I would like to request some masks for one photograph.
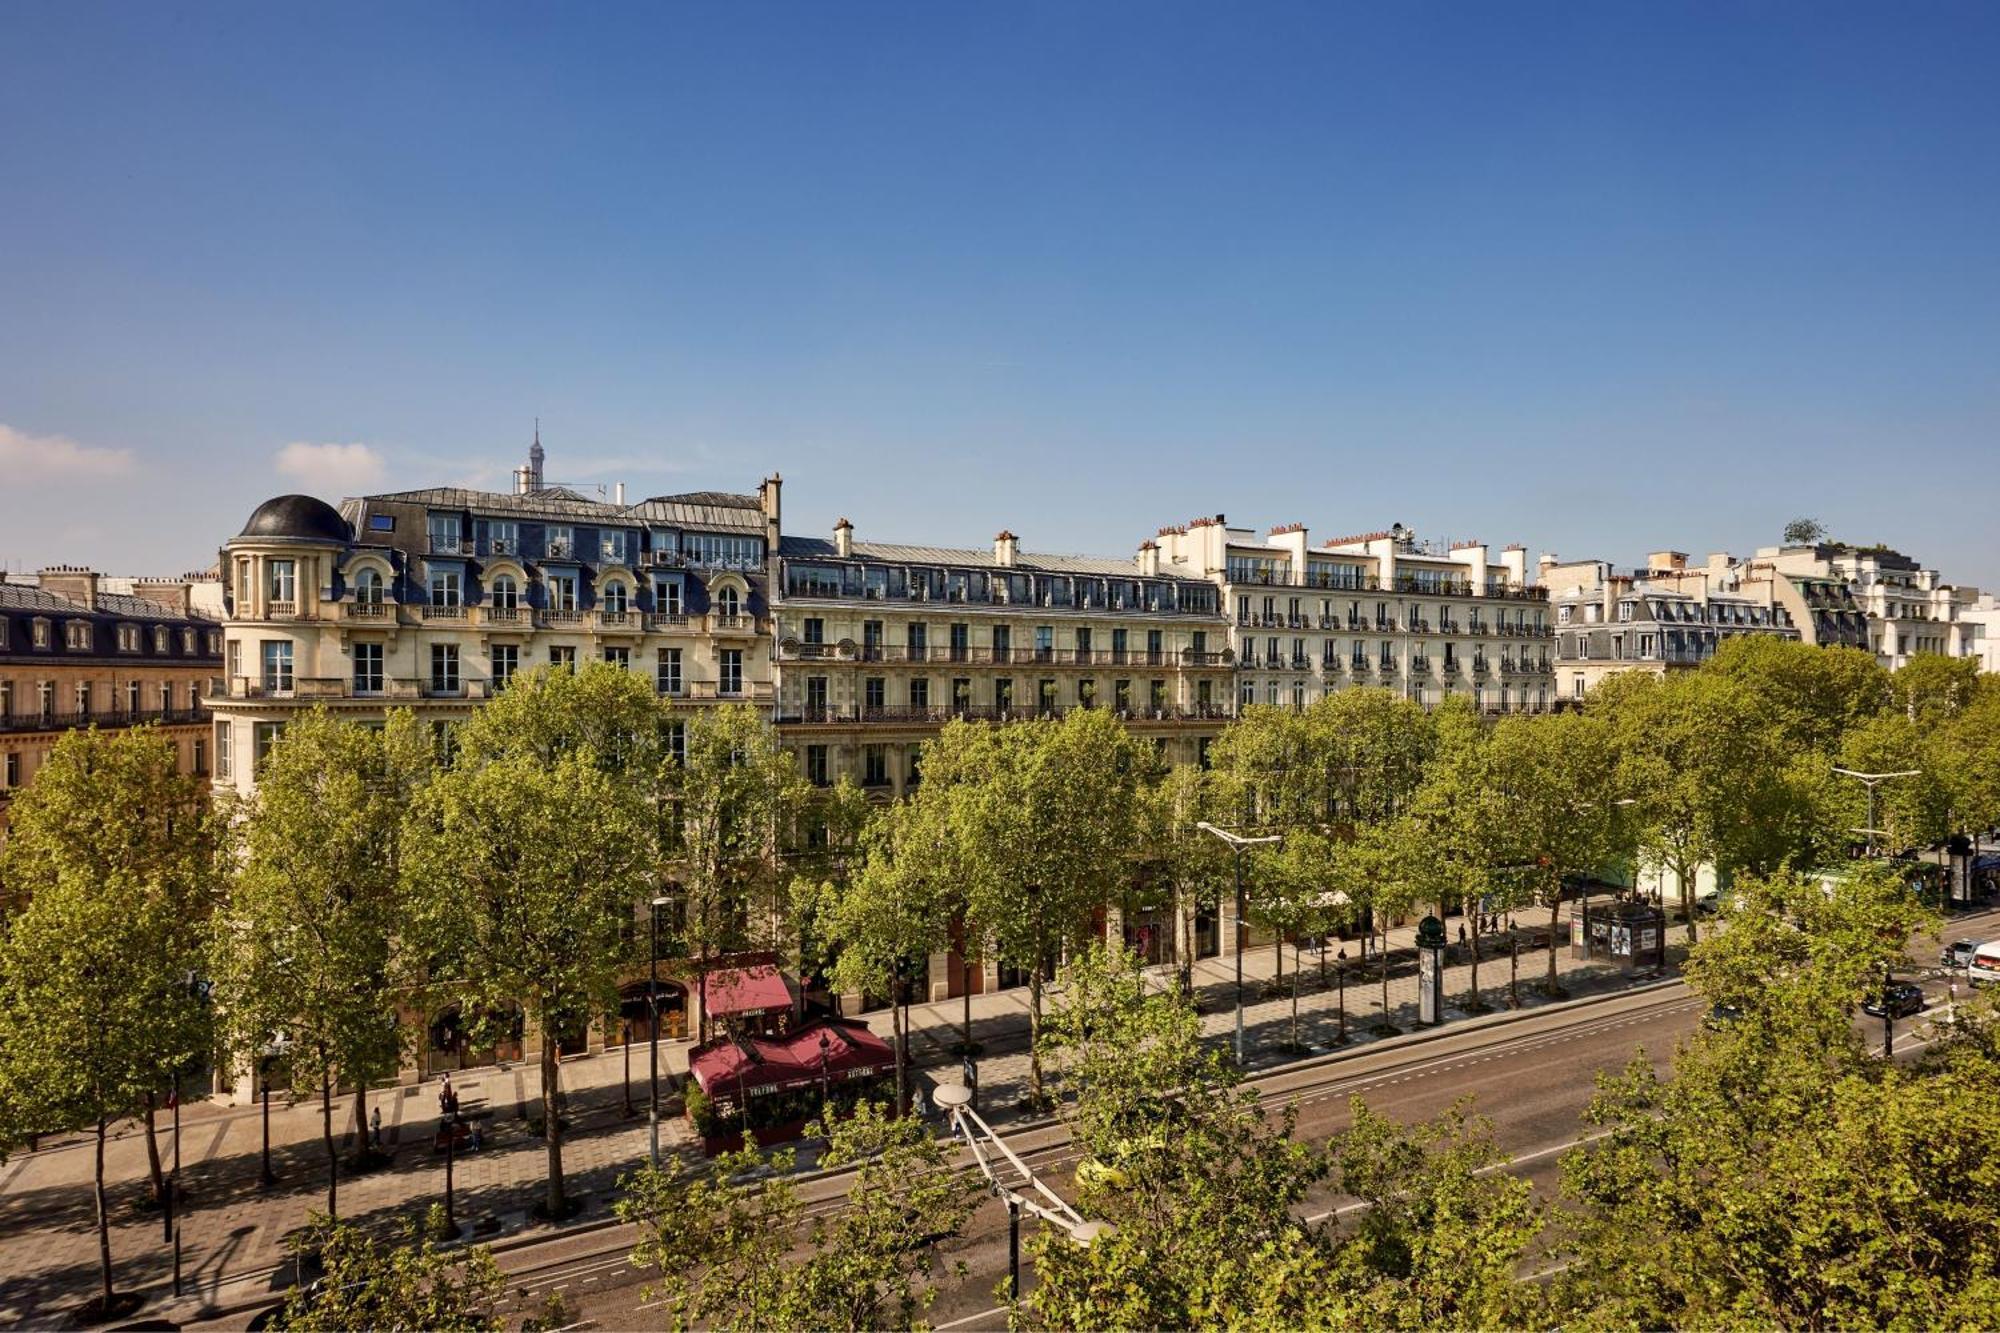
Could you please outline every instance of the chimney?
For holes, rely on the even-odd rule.
[[[614,484],[614,503],[622,507],[626,505],[626,484],[621,481]]]
[[[852,556],[852,536],[853,526],[849,520],[843,516],[836,523],[833,530],[833,536],[836,554],[841,557],[846,558]]]
[[[1142,576],[1153,577],[1159,574],[1159,547],[1154,541],[1148,540],[1143,542],[1138,549],[1137,560],[1139,571]]]
[[[1010,567],[1015,564],[1018,553],[1018,538],[1011,531],[1004,529],[995,536],[995,559],[997,564],[1003,567]]]
[[[187,616],[192,613],[192,592],[189,582],[184,579],[141,579],[134,582],[133,589],[134,595],[159,605],[178,615]]]
[[[1538,575],[1545,576],[1560,563],[1556,554],[1552,552],[1544,552],[1539,558],[1537,563]]]
[[[45,591],[95,610],[99,575],[88,567],[61,565],[44,568],[39,573],[39,586]]]

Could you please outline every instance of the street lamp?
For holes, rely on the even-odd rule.
[[[1009,1213],[1009,1300],[1019,1296],[1019,1227],[1022,1210],[1058,1227],[1073,1241],[1085,1247],[1117,1233],[1113,1223],[1086,1219],[1044,1184],[971,1107],[972,1090],[961,1084],[943,1084],[936,1089],[935,1102],[947,1116],[952,1130],[963,1140],[996,1196],[1006,1203]],[[996,1169],[996,1157],[1012,1166],[1018,1188],[1002,1180]]]
[[[1234,1052],[1239,1067],[1244,1063],[1244,999],[1243,956],[1246,942],[1245,903],[1243,876],[1243,855],[1250,847],[1282,843],[1283,834],[1248,837],[1225,830],[1206,821],[1199,821],[1196,827],[1217,837],[1232,849],[1234,857],[1235,905],[1235,989]]]
[[[830,1040],[824,1029],[819,1036],[818,1045],[820,1056],[822,1090],[821,1111],[822,1121],[826,1116],[830,1098],[829,1058],[830,1050]]]
[[[659,1093],[658,1048],[659,1010],[657,983],[659,956],[659,914],[671,899],[662,895],[654,895],[649,903],[649,974],[648,979],[649,1031],[649,1159],[656,1169],[659,1163]]]
[[[1866,835],[1868,856],[1875,856],[1875,840],[1877,833],[1877,790],[1881,783],[1895,779],[1922,776],[1922,770],[1911,770],[1883,773],[1863,773],[1835,766],[1832,771],[1837,774],[1855,779],[1863,784],[1868,794],[1868,807],[1867,828],[1860,830]]]
[[[262,1127],[262,1138],[260,1188],[267,1190],[275,1185],[277,1178],[272,1170],[270,1148],[270,1079],[272,1068],[282,1058],[289,1045],[289,1037],[281,1032],[267,1043],[260,1054],[257,1064],[261,1086],[260,1094]]]

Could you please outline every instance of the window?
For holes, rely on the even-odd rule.
[[[1001,678],[994,680],[995,708],[1003,712],[1011,710],[1013,706],[1014,681],[1010,678]]]
[[[373,569],[362,569],[356,576],[354,591],[356,604],[361,606],[376,607],[383,603],[383,583],[379,572]]]
[[[1035,627],[1035,649],[1039,658],[1046,660],[1053,651],[1053,627],[1044,625]]]
[[[911,622],[907,628],[908,657],[913,661],[924,660],[927,654],[927,626],[921,622]]]
[[[506,611],[518,610],[519,605],[519,589],[517,581],[514,576],[507,574],[496,575],[492,582],[490,592],[492,609]]]
[[[139,714],[143,708],[141,693],[143,688],[140,681],[129,681],[127,685],[127,706],[126,711],[130,714]]]
[[[803,643],[811,645],[823,645],[825,641],[824,634],[824,619],[819,617],[806,617],[802,623],[801,638]]]
[[[550,662],[553,667],[569,669],[574,669],[576,658],[576,650],[574,646],[556,645],[550,647]]]
[[[1147,630],[1147,646],[1148,662],[1155,665],[1161,660],[1163,649],[1163,632],[1157,629]]]
[[[677,763],[686,764],[686,723],[681,721],[668,722],[667,732],[668,750]]]
[[[227,674],[234,679],[242,677],[241,650],[242,646],[240,641],[231,640],[227,646]]]
[[[12,680],[0,680],[0,719],[11,717],[13,713],[14,697],[14,688]]]
[[[762,538],[718,535],[702,533],[685,533],[682,538],[682,549],[686,560],[692,564],[735,569],[756,569],[764,559]]]
[[[546,580],[549,610],[561,612],[573,612],[577,610],[578,604],[577,577],[569,574],[550,574]]]
[[[1093,646],[1093,638],[1091,629],[1087,627],[1078,627],[1075,631],[1077,658],[1078,662],[1090,662]]]
[[[805,678],[805,705],[807,720],[823,719],[826,714],[828,695],[828,678],[822,675]]]
[[[1127,679],[1116,679],[1114,683],[1114,708],[1121,713],[1129,712],[1131,705],[1131,681]]]
[[[90,651],[93,645],[92,627],[87,621],[69,621],[66,626],[66,640],[68,648],[79,651]]]
[[[742,693],[743,686],[742,665],[743,651],[739,649],[723,649],[718,652],[719,664],[718,692],[724,695],[737,695]]]
[[[627,562],[628,534],[618,529],[600,532],[600,560],[608,563],[623,564]]]
[[[506,687],[519,668],[519,646],[512,644],[495,644],[490,649],[491,670],[493,685],[496,690]]]
[[[603,661],[621,670],[630,670],[630,648],[623,646],[607,646],[603,648]]]
[[[882,787],[889,785],[887,752],[885,746],[878,744],[871,744],[864,747],[863,756],[863,785],[867,787]]]
[[[88,715],[92,710],[92,689],[91,682],[77,682],[75,689],[75,709],[80,714]]]
[[[1161,679],[1155,679],[1149,682],[1149,705],[1152,711],[1157,714],[1164,712],[1167,706],[1166,682]]]
[[[1053,713],[1057,707],[1056,680],[1044,678],[1038,681],[1038,708],[1045,713]]]
[[[654,586],[654,598],[656,614],[675,616],[684,615],[682,583],[678,578],[656,580]]]
[[[741,602],[739,592],[733,587],[723,587],[716,594],[716,611],[724,617],[737,617],[741,612]]]
[[[435,513],[427,515],[427,531],[429,542],[429,552],[437,554],[459,554],[461,547],[461,522],[458,514],[440,514]]]
[[[968,660],[969,654],[969,625],[964,623],[954,623],[949,626],[949,637],[950,649],[953,660],[958,661]],[[1087,641],[1088,631],[1078,631]]]
[[[574,550],[572,529],[566,525],[551,525],[546,529],[545,540],[545,554],[551,558],[570,558]]]
[[[370,516],[368,527],[370,531],[387,533],[395,531],[395,518],[390,515],[377,514]]]
[[[31,633],[32,645],[37,648],[46,648],[50,646],[51,639],[50,632],[51,628],[49,620],[37,618],[32,622]]]
[[[682,648],[661,648],[657,650],[656,671],[656,689],[658,693],[678,696],[682,691]]]
[[[494,555],[513,555],[519,552],[518,528],[515,522],[507,520],[482,521],[484,533],[484,553]]]
[[[20,785],[20,753],[11,751],[4,756],[4,771],[0,773],[0,787],[11,789]]]
[[[289,559],[271,559],[267,566],[267,595],[273,603],[290,603],[296,601],[296,563]]]
[[[166,655],[169,650],[169,637],[167,629],[163,626],[154,626],[152,635],[153,652],[158,655]],[[4,639],[4,630],[0,628],[0,639]]]
[[[881,677],[869,677],[863,681],[864,707],[873,710],[880,710],[886,706],[886,680]]]
[[[924,677],[917,677],[910,680],[909,691],[909,703],[912,708],[920,709],[929,707],[929,679]]]
[[[804,756],[804,770],[808,781],[817,786],[829,785],[829,764],[828,747],[823,744],[812,744],[805,747]]]
[[[191,740],[191,772],[196,776],[205,775],[207,771],[206,752],[206,740],[198,737]]]
[[[266,759],[282,733],[283,724],[279,722],[260,722],[253,725],[253,775],[260,773]]]
[[[429,577],[429,595],[430,605],[438,607],[459,607],[462,603],[462,573],[454,569],[437,569],[431,571]]]
[[[290,691],[293,687],[293,644],[287,640],[265,641],[262,647],[262,683],[265,690],[272,691]]]
[[[53,713],[55,682],[46,680],[38,683],[38,717],[44,720],[48,719]]]
[[[363,642],[354,644],[353,657],[353,687],[356,693],[379,693],[383,688],[383,674],[384,644]]]
[[[1557,616],[1559,625],[1566,625],[1571,623],[1572,607],[1565,605],[1558,608]]]
[[[1205,710],[1212,705],[1212,682],[1205,679],[1197,682],[1196,687],[1196,701],[1199,708]]]
[[[433,692],[454,694],[460,689],[459,650],[456,644],[439,643],[430,645],[430,686]]]
[[[992,636],[994,662],[1004,662],[1010,659],[1011,652],[1011,626],[1000,625],[993,628]]]
[[[621,579],[608,582],[603,589],[602,611],[622,616],[629,610],[629,594],[627,584]]]

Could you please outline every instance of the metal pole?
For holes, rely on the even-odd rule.
[[[448,1112],[444,1121],[446,1136],[446,1164],[445,1195],[446,1229],[447,1237],[455,1237],[460,1232],[455,1220],[454,1172],[457,1117],[455,1112]]]
[[[1338,1040],[1343,1044],[1348,1040],[1344,995],[1345,954],[1343,948],[1336,966],[1338,1009]]]
[[[1518,975],[1519,943],[1518,936],[1513,934],[1511,923],[1509,924],[1511,952],[1510,965],[1509,998],[1510,1008],[1518,1009]]]
[[[1234,1050],[1236,1063],[1240,1066],[1244,1063],[1244,994],[1243,957],[1246,945],[1246,930],[1244,916],[1244,891],[1242,869],[1243,847],[1234,848],[1235,896],[1235,993]]]
[[[658,903],[653,901],[649,904],[650,924],[648,997],[650,1019],[649,1042],[649,1073],[650,1089],[649,1112],[649,1160],[655,1168],[659,1163],[659,1100],[658,1045],[659,1009],[657,991],[658,942]]]
[[[1008,1199],[1009,1223],[1009,1300],[1017,1299],[1020,1291],[1020,1269],[1019,1256],[1020,1234],[1020,1204],[1017,1198],[1010,1195]]]
[[[1893,1060],[1894,1024],[1894,1013],[1890,993],[1891,967],[1885,962],[1882,998],[1883,1010],[1883,1055],[1886,1060]]]
[[[271,1167],[269,1114],[270,1105],[269,1066],[267,1061],[261,1065],[262,1154],[260,1188],[269,1189],[274,1185],[276,1179]]]

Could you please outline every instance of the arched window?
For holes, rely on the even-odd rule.
[[[365,568],[358,573],[355,582],[355,600],[358,605],[379,606],[383,601],[383,584],[379,571]]]
[[[716,607],[719,614],[732,617],[740,614],[740,601],[738,591],[732,587],[724,587],[717,592]]]
[[[517,581],[512,575],[501,574],[492,579],[491,590],[492,605],[495,609],[508,610],[516,609],[519,604],[519,593]]]
[[[602,609],[613,614],[624,614],[628,609],[628,587],[622,580],[612,580],[604,586],[602,595],[603,603]]]

